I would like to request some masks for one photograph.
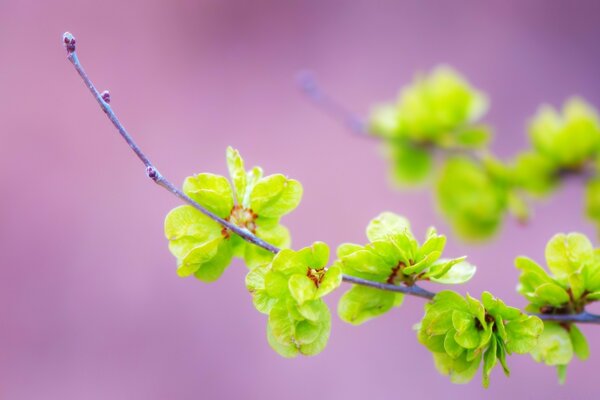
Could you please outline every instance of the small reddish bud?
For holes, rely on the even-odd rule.
[[[76,41],[75,37],[69,32],[65,32],[63,35],[63,42],[66,49],[69,53],[71,53],[75,52],[76,46],[75,48]]]
[[[111,99],[110,91],[106,90],[101,93],[102,100],[103,99],[106,103],[110,103]]]
[[[156,181],[159,175],[158,171],[153,167],[152,166],[148,166],[146,170],[146,173],[149,178]]]

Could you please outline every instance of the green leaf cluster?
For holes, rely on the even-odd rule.
[[[478,162],[463,156],[458,156],[447,159],[444,164],[437,179],[436,194],[439,209],[449,220],[456,232],[465,239],[480,239],[489,237],[497,231],[501,224],[505,214],[511,205],[511,199],[515,199],[512,193],[507,168],[498,161],[491,158],[486,159],[483,166]]]
[[[222,176],[207,173],[203,173],[186,178],[183,187],[184,193],[207,210],[270,243],[278,247],[290,247],[290,234],[286,227],[280,224],[281,217],[295,209],[302,198],[302,187],[299,182],[279,174],[264,176],[261,168],[255,167],[248,171],[245,170],[243,160],[238,152],[230,147],[227,151],[227,162],[230,180]],[[243,258],[249,267],[265,264],[272,260],[273,254],[247,242],[192,206],[187,205],[174,208],[167,216],[165,222],[165,234],[169,241],[169,249],[176,258],[178,267],[177,272],[180,276],[194,275],[202,281],[209,282],[217,280],[234,257]]]
[[[534,150],[554,164],[556,169],[577,169],[590,160],[596,159],[600,150],[600,121],[595,110],[582,99],[578,98],[571,98],[564,104],[562,114],[549,105],[543,105],[529,124],[529,132]]]
[[[595,250],[587,237],[578,233],[556,234],[547,244],[545,252],[546,263],[550,273],[532,260],[525,257],[518,257],[515,262],[516,266],[521,272],[517,289],[529,302],[527,310],[538,313],[565,315],[583,312],[587,304],[600,299],[600,252]],[[531,354],[536,361],[556,366],[560,381],[564,381],[567,365],[575,355],[582,359],[586,359],[590,353],[585,337],[574,324],[559,324],[545,321],[545,330],[537,346]]]
[[[260,312],[268,315],[267,334],[268,341],[272,348],[282,356],[290,358],[299,355],[315,355],[322,351],[326,345],[330,334],[331,318],[329,310],[322,298],[341,284],[341,268],[336,265],[326,268],[329,257],[329,248],[325,243],[317,242],[311,246],[297,251],[286,249],[279,252],[270,263],[250,270],[246,278],[246,286],[252,295],[255,308]]]
[[[525,315],[519,309],[507,306],[488,292],[483,293],[480,301],[468,295],[465,298],[452,291],[444,291],[437,294],[433,300],[425,306],[425,314],[418,328],[418,340],[433,353],[436,368],[444,375],[449,375],[452,383],[467,383],[472,379],[482,363],[482,382],[484,387],[488,387],[491,370],[499,363],[508,377],[509,373],[505,355],[514,353],[523,354],[532,351],[543,329],[543,323],[538,317]]]
[[[427,75],[418,74],[410,85],[402,89],[398,99],[395,103],[383,105],[375,108],[370,119],[370,132],[387,139],[388,153],[393,165],[393,174],[397,182],[405,184],[413,184],[423,181],[430,172],[432,165],[432,150],[437,147],[470,149],[486,147],[491,135],[489,127],[476,123],[488,109],[488,101],[485,95],[472,87],[462,76],[448,66],[439,66]]]
[[[518,186],[534,195],[546,195],[556,187],[562,175],[570,173],[578,173],[597,161],[600,154],[600,120],[596,111],[581,98],[570,98],[565,103],[561,112],[548,105],[543,105],[529,123],[529,134],[532,145],[532,149],[516,156],[514,166],[514,178]]]
[[[411,232],[409,222],[404,218],[390,212],[384,212],[371,221],[365,231],[370,242],[364,246],[348,243],[340,245],[337,250],[338,262],[345,274],[372,281],[397,285],[411,285],[421,280],[428,280],[445,284],[457,284],[467,282],[475,273],[475,267],[464,261],[465,257],[450,260],[441,258],[446,240],[445,236],[438,235],[433,227],[429,230],[423,244],[419,244]],[[352,324],[361,324],[390,310],[401,305],[404,294],[390,291],[384,291],[363,286],[354,286],[341,297],[338,306],[338,313],[341,319]]]

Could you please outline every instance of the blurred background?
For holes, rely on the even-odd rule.
[[[475,278],[459,290],[477,295],[488,289],[514,306],[526,305],[514,290],[518,275],[513,265],[514,256],[526,254],[542,262],[545,243],[555,232],[582,231],[598,242],[594,227],[583,218],[582,184],[571,181],[547,202],[538,205],[532,222],[524,227],[509,219],[494,241],[478,245],[461,243],[436,211],[428,189],[403,193],[390,187],[386,165],[375,142],[357,137],[311,105],[294,85],[295,73],[308,67],[317,73],[321,84],[356,111],[365,114],[372,104],[393,98],[418,70],[427,70],[443,61],[455,67],[492,98],[492,108],[486,119],[497,129],[493,150],[505,158],[526,146],[525,123],[543,101],[559,106],[568,95],[578,94],[600,107],[600,55],[598,50],[600,2],[594,1],[274,1],[184,0],[76,1],[0,0],[0,399],[305,399],[464,398],[597,398],[598,386],[592,378],[600,367],[600,326],[584,327],[593,353],[587,362],[574,361],[569,368],[566,386],[558,386],[553,368],[534,363],[528,356],[510,356],[511,379],[495,369],[489,391],[482,390],[478,377],[469,385],[454,385],[436,372],[429,352],[418,343],[412,328],[422,314],[423,301],[408,298],[402,308],[357,328],[335,319],[328,348],[316,358],[280,359],[266,342],[266,317],[255,311],[244,286],[245,266],[237,260],[215,285],[178,277],[163,234],[163,216],[180,202],[145,178],[144,169],[115,132],[66,59],[60,36],[68,29],[77,37],[79,57],[99,89],[110,89],[115,110],[161,171],[176,183],[198,172],[226,173],[224,156],[227,144],[239,148],[249,166],[259,164],[269,173],[282,172],[303,182],[305,195],[299,210],[285,218],[297,248],[321,239],[334,247],[343,242],[365,242],[364,228],[370,219],[385,209],[408,216],[419,238],[431,224],[449,235],[448,256],[468,255],[479,268]],[[327,299],[334,310],[339,294]]]

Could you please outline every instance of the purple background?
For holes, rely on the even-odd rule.
[[[600,3],[591,1],[426,1],[133,1],[64,1],[0,0],[0,285],[0,399],[166,399],[211,398],[316,399],[377,399],[408,396],[458,398],[598,398],[596,377],[600,364],[600,327],[585,327],[592,349],[591,360],[571,364],[566,386],[557,385],[554,369],[534,363],[528,356],[510,356],[513,377],[507,379],[496,369],[488,392],[480,388],[479,377],[467,386],[454,385],[435,371],[430,354],[419,345],[411,328],[422,313],[423,301],[409,298],[401,309],[357,328],[335,319],[328,349],[316,357],[285,360],[269,348],[265,336],[265,317],[254,310],[244,286],[245,267],[237,260],[218,283],[207,285],[193,279],[179,279],[163,233],[163,217],[178,201],[145,179],[143,168],[114,131],[65,58],[59,37],[68,29],[77,36],[80,57],[100,89],[110,88],[116,111],[163,173],[179,184],[189,174],[206,171],[225,173],[224,155],[227,144],[239,148],[249,165],[260,164],[268,172],[283,172],[302,181],[306,192],[300,208],[283,221],[292,231],[296,248],[321,239],[334,247],[345,241],[363,242],[366,222],[385,209],[409,216],[419,237],[430,224],[449,234],[447,223],[436,213],[429,191],[397,192],[388,185],[387,166],[374,142],[356,137],[308,103],[294,86],[293,77],[300,68],[313,68],[325,86],[354,109],[365,113],[371,104],[392,98],[416,71],[444,61],[456,67],[493,99],[488,119],[498,131],[493,149],[505,158],[526,146],[525,123],[542,101],[558,104],[574,93],[600,106],[600,56],[598,52]],[[594,227],[582,216],[582,191],[579,182],[572,182],[537,207],[534,220],[525,228],[510,220],[495,241],[481,245],[463,244],[450,234],[447,255],[467,255],[480,268],[474,280],[459,290],[477,295],[486,288],[518,307],[525,303],[514,291],[518,275],[511,260],[523,253],[542,261],[545,242],[556,232],[578,230],[597,240]],[[339,293],[328,300],[334,307]]]

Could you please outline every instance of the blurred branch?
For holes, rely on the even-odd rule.
[[[95,99],[121,136],[145,166],[147,176],[157,184],[170,192],[183,201],[226,228],[237,234],[245,240],[275,254],[279,253],[280,249],[254,235],[250,232],[212,213],[185,194],[161,174],[137,144],[119,120],[110,105],[110,93],[106,91],[100,93],[87,75],[78,58],[76,51],[76,40],[72,34],[67,32],[63,36],[63,43],[67,51],[67,58],[72,64]],[[426,299],[433,299],[436,293],[426,290],[416,285],[408,286],[401,286],[371,281],[343,274],[342,280],[348,283],[371,287],[377,289],[401,293]],[[311,89],[312,96],[335,113],[344,118],[349,125],[354,126],[356,132],[366,132],[364,123],[359,119],[355,119],[352,114],[315,88]],[[600,316],[584,312],[579,314],[559,315],[537,314],[540,319],[564,322],[591,323],[600,324]],[[303,83],[307,84],[311,81],[307,80]]]

